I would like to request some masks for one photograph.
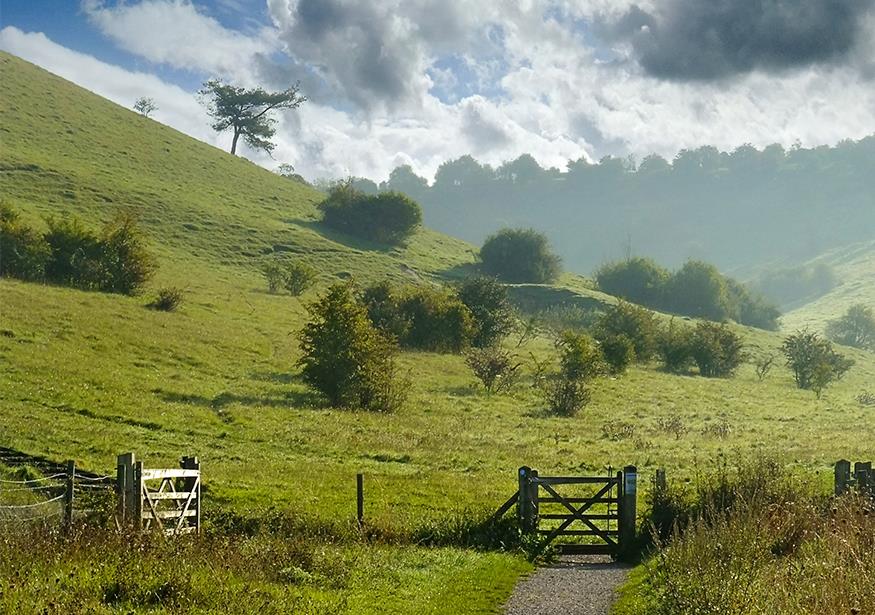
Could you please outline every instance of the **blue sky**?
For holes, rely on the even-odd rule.
[[[219,147],[226,147],[230,136],[214,134],[194,94],[205,79],[217,76],[242,85],[281,89],[299,80],[310,102],[279,117],[275,158],[244,150],[243,154],[269,168],[288,161],[310,179],[355,174],[383,180],[397,164],[410,164],[418,173],[431,178],[442,162],[468,153],[493,166],[530,152],[542,165],[562,167],[570,160],[657,153],[671,159],[679,150],[707,144],[730,150],[746,143],[814,146],[875,133],[875,23],[874,0],[809,0],[805,4],[723,0],[531,0],[527,2],[444,0],[3,0],[0,10],[0,47],[128,107],[140,95],[154,98],[159,107],[155,119]]]

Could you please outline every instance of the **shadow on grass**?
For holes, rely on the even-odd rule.
[[[305,228],[318,234],[324,238],[356,250],[371,252],[390,253],[395,250],[404,248],[406,244],[385,244],[361,238],[332,229],[319,221],[297,218],[286,218],[283,222]]]
[[[256,408],[260,407],[281,408],[321,408],[323,404],[321,397],[310,391],[287,391],[281,394],[271,395],[241,395],[227,392],[223,392],[211,398],[195,394],[183,393],[154,388],[153,393],[165,402],[172,403],[182,403],[212,409],[224,422],[232,422],[226,410],[228,406],[235,404]]]

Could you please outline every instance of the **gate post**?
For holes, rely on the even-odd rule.
[[[518,494],[518,501],[517,505],[518,519],[521,529],[525,533],[530,533],[535,529],[531,485],[532,470],[527,466],[519,467],[518,476],[519,481]]]
[[[636,532],[637,502],[637,467],[629,465],[624,467],[621,475],[619,513],[619,548],[621,556],[628,554],[634,545]]]
[[[194,491],[195,495],[192,497],[193,505],[196,513],[194,520],[195,532],[200,535],[201,527],[201,476],[194,478],[187,478],[183,479],[183,490],[190,492]],[[182,469],[195,470],[200,471],[200,465],[198,457],[183,456],[179,465]]]
[[[132,512],[132,518],[135,530],[143,530],[143,462],[139,461],[134,464],[133,471],[133,476],[130,494],[132,498],[131,506]]]
[[[135,488],[134,481],[134,473],[135,457],[134,453],[127,453],[118,456],[117,461],[118,512],[120,525],[130,524],[134,519],[134,492]]]
[[[834,488],[836,496],[842,495],[848,488],[851,476],[851,465],[849,461],[843,459],[836,462],[834,470],[835,482]]]

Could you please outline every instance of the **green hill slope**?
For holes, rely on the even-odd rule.
[[[5,86],[0,94],[0,132],[3,142],[0,190],[4,200],[32,214],[77,215],[92,224],[109,218],[118,206],[136,208],[164,258],[163,269],[173,271],[173,261],[212,267],[229,265],[255,270],[263,256],[282,251],[305,253],[323,270],[349,273],[365,278],[388,274],[401,276],[401,265],[427,273],[439,273],[473,260],[466,244],[426,230],[419,233],[409,248],[387,251],[359,242],[342,241],[315,228],[317,191],[268,172],[242,158],[234,157],[99,97],[8,54],[0,54],[0,71]]]
[[[833,290],[813,301],[786,313],[781,320],[783,330],[793,330],[806,327],[822,330],[826,323],[841,316],[850,306],[860,303],[875,307],[875,241],[858,243],[828,252],[807,264],[812,265],[823,263],[833,268],[840,282]]]
[[[474,259],[468,244],[424,229],[405,248],[386,250],[327,234],[315,223],[317,193],[119,107],[11,56],[0,55],[4,88],[0,92],[0,195],[37,224],[43,215],[76,215],[95,228],[119,206],[138,207],[161,266],[153,287],[172,284],[186,288],[185,302],[178,313],[161,313],[144,308],[147,298],[103,294],[0,279],[0,445],[57,459],[73,458],[88,470],[112,472],[116,454],[133,450],[150,465],[172,464],[185,453],[202,457],[209,510],[222,507],[252,514],[270,505],[320,523],[346,523],[355,515],[355,472],[365,472],[367,520],[375,526],[408,531],[452,511],[494,509],[514,491],[516,470],[523,463],[547,472],[599,472],[633,463],[647,475],[657,466],[669,467],[672,477],[689,476],[718,456],[776,450],[801,464],[824,468],[837,458],[868,459],[875,426],[853,397],[875,380],[873,355],[854,351],[857,366],[821,399],[792,387],[790,373],[780,368],[762,383],[747,364],[736,378],[724,380],[671,376],[651,365],[633,368],[627,376],[596,381],[591,405],[574,419],[547,416],[533,391],[523,383],[510,395],[487,396],[477,389],[462,357],[405,352],[401,361],[410,378],[410,401],[392,416],[326,409],[298,379],[296,333],[304,323],[306,300],[266,293],[258,268],[265,257],[278,252],[299,254],[321,269],[320,286],[350,275],[364,279],[458,276]],[[342,591],[352,593],[351,604],[382,604],[382,612],[491,613],[525,565],[513,557],[454,552],[439,561],[381,553],[362,559],[403,563],[374,567],[379,583],[360,571]],[[568,275],[563,289],[525,287],[517,291],[536,306],[553,296],[586,306],[612,299],[586,289],[581,279]],[[740,328],[754,356],[775,352],[782,338],[775,334]],[[539,337],[517,352],[545,358],[551,350],[551,340]],[[393,610],[374,595],[378,590],[405,604]]]

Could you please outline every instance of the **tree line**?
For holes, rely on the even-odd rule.
[[[593,164],[584,159],[569,162],[565,169],[543,168],[528,154],[494,168],[467,155],[441,165],[431,185],[406,165],[394,169],[387,180],[379,184],[367,179],[357,179],[353,185],[366,192],[391,191],[403,192],[422,204],[426,225],[478,244],[496,230],[495,220],[514,227],[535,227],[545,231],[569,268],[589,272],[604,261],[633,254],[648,254],[664,264],[678,265],[691,258],[709,261],[724,270],[773,262],[800,263],[832,247],[875,237],[875,213],[867,197],[875,191],[875,176],[869,171],[875,164],[875,137],[869,137],[811,149],[773,145],[760,150],[746,144],[728,153],[709,146],[679,152],[672,161],[653,154],[639,161],[627,158],[606,157]]]

